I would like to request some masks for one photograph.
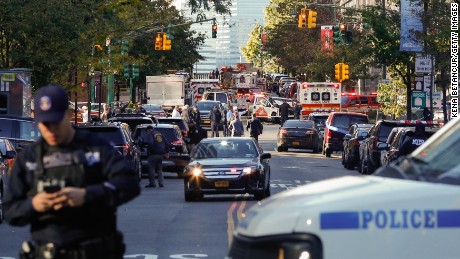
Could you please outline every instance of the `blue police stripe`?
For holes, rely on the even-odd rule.
[[[332,212],[328,213],[321,213],[320,218],[320,228],[323,229],[359,229],[359,213],[357,212]]]
[[[438,210],[437,213],[438,228],[460,227],[460,210]]]

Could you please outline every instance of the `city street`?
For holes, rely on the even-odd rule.
[[[165,172],[165,188],[144,189],[148,179],[143,179],[141,183],[142,191],[141,195],[131,202],[119,208],[118,213],[118,222],[119,228],[124,234],[127,250],[124,258],[144,258],[148,259],[163,258],[222,258],[226,256],[233,232],[245,211],[258,202],[251,195],[211,195],[198,202],[184,202],[183,181],[174,174]],[[352,174],[357,176],[358,172],[344,169],[340,162],[340,153],[333,153],[332,158],[327,158],[320,154],[312,154],[310,150],[291,150],[287,152],[275,152],[278,125],[264,124],[264,134],[259,137],[261,144],[265,151],[272,153],[271,166],[271,185],[272,195],[299,186],[324,179]],[[4,223],[0,227],[0,259],[18,258],[18,251],[23,240],[29,239],[29,227],[16,228]]]

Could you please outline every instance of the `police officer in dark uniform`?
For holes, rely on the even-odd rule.
[[[222,115],[219,109],[215,106],[214,106],[210,114],[211,128],[212,133],[212,137],[219,137],[219,131],[220,123],[222,119]]]
[[[169,158],[169,145],[167,141],[163,135],[158,131],[153,128],[150,124],[147,128],[147,133],[142,141],[147,145],[149,156],[148,154],[149,176],[149,184],[144,187],[151,188],[156,187],[155,180],[155,176],[157,176],[159,187],[164,187],[164,180],[162,172],[162,163],[163,157]]]
[[[262,134],[263,130],[263,125],[254,112],[252,115],[252,120],[249,120],[246,127],[246,130],[250,130],[250,136],[253,137],[258,143],[258,136]]]
[[[122,235],[117,229],[116,211],[118,206],[136,197],[140,192],[137,175],[121,155],[116,152],[108,142],[82,129],[75,129],[71,123],[72,114],[68,107],[68,96],[62,87],[54,85],[41,88],[36,94],[34,102],[35,110],[35,119],[41,134],[41,138],[20,152],[12,169],[11,177],[3,204],[6,219],[11,225],[22,226],[30,224],[33,243],[28,241],[23,243],[20,258],[84,258],[88,259],[99,258],[123,258],[124,246]]]
[[[284,123],[288,118],[290,105],[288,104],[286,100],[283,100],[283,102],[280,106],[279,108],[279,112],[281,119],[280,121],[281,127]]]
[[[402,156],[408,155],[412,153],[412,152],[426,141],[425,131],[425,127],[426,126],[421,123],[417,123],[415,126],[415,133],[412,137],[408,136],[406,138],[401,146],[399,150],[399,155]]]

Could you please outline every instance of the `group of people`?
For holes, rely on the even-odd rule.
[[[120,113],[125,113],[127,109],[128,105],[123,105],[118,102],[116,102],[115,101],[113,109],[111,104],[105,104],[107,103],[102,104],[102,109],[99,118],[91,116],[92,117],[88,117],[88,108],[89,107],[85,106],[82,107],[83,113],[81,114],[82,120],[83,123],[97,121],[104,122],[108,122],[108,119]],[[146,112],[145,108],[143,108],[141,103],[137,103],[136,107],[131,110],[135,113],[146,113]]]

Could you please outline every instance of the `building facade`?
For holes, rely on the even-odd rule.
[[[249,35],[257,23],[258,24],[264,25],[264,8],[269,5],[269,0],[233,0],[230,8],[231,12],[230,16],[223,16],[211,11],[206,13],[207,19],[216,18],[217,28],[217,38],[212,38],[212,22],[195,23],[190,28],[198,33],[206,34],[206,38],[205,42],[198,51],[206,59],[195,64],[193,73],[208,73],[223,66],[234,66],[238,63],[244,63],[248,62],[242,54],[241,50],[246,44],[249,38]],[[196,20],[196,15],[191,15],[189,9],[183,0],[180,4],[180,8],[184,15],[192,20]]]

